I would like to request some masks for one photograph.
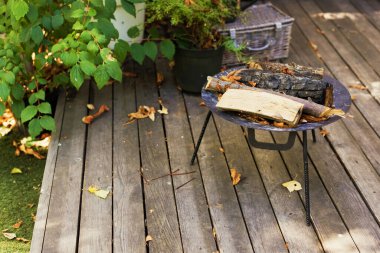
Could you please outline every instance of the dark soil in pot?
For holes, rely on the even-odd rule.
[[[216,49],[201,49],[203,50],[195,49],[189,49],[177,48],[175,56],[175,67],[174,71],[177,82],[183,91],[194,93],[200,93],[203,86],[207,80],[207,76],[213,75],[219,72],[221,67],[224,49],[223,47]]]

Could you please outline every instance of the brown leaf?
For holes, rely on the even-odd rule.
[[[165,78],[164,77],[163,73],[159,72],[157,72],[156,77],[156,84],[160,86],[164,81]]]
[[[31,213],[31,217],[34,223],[36,221],[36,217],[34,213]]]
[[[20,151],[17,147],[15,151],[15,156],[20,156]]]
[[[22,242],[27,243],[31,241],[22,237],[17,237],[16,240]]]
[[[102,104],[99,108],[99,109],[96,113],[86,116],[82,118],[82,122],[86,124],[91,124],[93,120],[101,115],[106,112],[110,110],[109,109],[107,105]]]
[[[205,102],[203,101],[202,100],[199,104],[199,106],[206,106]]]
[[[319,59],[322,59],[322,57],[319,52],[318,50],[318,46],[314,43],[315,42],[309,41],[309,45],[313,50],[316,55]]]
[[[214,226],[212,229],[212,231],[213,237],[216,238],[217,236],[216,230]]]
[[[352,101],[356,100],[356,96],[355,95],[351,95],[351,99]]]
[[[221,147],[220,146],[219,150],[221,153],[225,153],[224,149]]]
[[[25,145],[23,144],[19,146],[19,150],[25,153],[25,154],[32,155],[38,159],[41,159],[39,160],[46,158],[40,154],[36,151],[34,149],[25,147]]]
[[[159,98],[158,101],[161,106],[161,110],[157,110],[157,112],[161,114],[166,114],[167,116],[168,112],[168,108],[167,108],[164,106],[161,98]]]
[[[241,174],[237,172],[236,168],[231,168],[230,171],[232,181],[233,185],[237,185],[240,181]]]
[[[140,119],[147,118],[149,117],[153,122],[155,119],[155,113],[156,111],[154,107],[150,107],[143,105],[144,106],[139,106],[139,108],[137,112],[130,113],[128,114],[129,120],[128,122],[130,122],[136,119]]]
[[[317,27],[316,31],[321,34],[324,35],[325,35],[325,32],[322,30],[318,28]]]
[[[324,137],[330,133],[325,129],[322,130],[320,130],[320,134]]]
[[[280,128],[284,128],[285,126],[283,122],[276,122],[276,120],[273,124],[274,126]]]
[[[124,73],[123,71],[123,75],[126,77],[131,78],[136,78],[137,77],[137,73],[126,71]]]
[[[21,221],[20,219],[19,221],[12,226],[12,227],[16,229],[20,228],[20,227],[23,223],[22,219]]]
[[[354,84],[356,85],[349,85],[349,88],[360,90],[367,90],[368,88],[364,86],[359,84]]]
[[[252,81],[248,81],[248,82],[252,87],[256,87],[257,83]]]
[[[30,208],[34,207],[34,204],[32,203],[30,203],[26,205],[28,206],[26,207]]]

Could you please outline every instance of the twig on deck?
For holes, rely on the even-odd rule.
[[[181,169],[178,169],[170,173],[157,177],[150,180],[148,181],[152,181],[168,176],[170,176],[179,171]]]
[[[177,190],[184,186],[192,181],[196,179],[197,178],[193,178],[183,184],[177,187],[176,190]]]

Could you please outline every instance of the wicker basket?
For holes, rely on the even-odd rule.
[[[243,51],[243,55],[246,57],[251,57],[256,60],[270,60],[284,58],[288,57],[291,34],[291,29],[294,19],[281,11],[270,3],[265,3],[267,4],[253,5],[241,13],[235,22],[227,24],[219,30],[221,34],[230,36],[234,40],[236,47],[243,44],[247,46]],[[235,54],[227,51],[224,55],[223,60],[223,65],[236,65],[240,63]]]

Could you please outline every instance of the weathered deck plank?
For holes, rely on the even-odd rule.
[[[156,118],[154,122],[149,119],[142,120],[138,122],[143,175],[146,180],[144,184],[146,214],[147,224],[147,232],[153,239],[149,244],[149,251],[154,253],[167,252],[183,252],[182,247],[180,231],[177,214],[174,192],[171,177],[163,177],[153,181],[151,179],[167,175],[171,172],[165,140],[164,127],[160,116],[156,114]],[[150,63],[145,67],[139,67],[138,72],[139,78],[137,81],[137,104],[157,107],[158,103],[158,98],[155,80],[155,71],[152,64]]]
[[[31,252],[34,253],[41,252],[42,250],[44,240],[46,224],[49,211],[50,199],[50,195],[52,190],[55,167],[56,162],[58,154],[60,137],[63,122],[65,105],[65,94],[61,93],[58,99],[55,114],[55,121],[57,125],[56,130],[52,134],[52,138],[49,146],[49,150],[46,161],[44,174],[40,192],[40,196],[37,209],[36,220],[33,231],[33,239],[31,243]]]
[[[114,89],[113,112],[114,112],[113,133],[113,253],[126,252],[142,253],[146,252],[144,205],[142,182],[140,174],[139,136],[137,122],[126,125],[128,118],[128,112],[136,111],[135,91],[136,79],[128,78],[121,84],[115,84]]]
[[[286,245],[281,231],[278,224],[266,191],[254,161],[241,127],[232,123],[215,116],[215,120],[225,155],[230,168],[236,168],[238,172],[242,174],[242,179],[240,183],[235,186],[239,201],[247,227],[253,246],[255,252],[287,252]]]
[[[181,93],[176,89],[173,75],[166,64],[160,60],[155,70],[151,64],[138,68],[139,78],[127,78],[125,82],[95,93],[95,104],[106,103],[112,109],[87,128],[79,120],[86,112],[85,104],[88,99],[65,102],[62,96],[58,103],[56,118],[58,123],[49,152],[31,248],[31,252],[217,252],[380,252],[380,150],[380,107],[377,95],[380,69],[377,55],[380,50],[380,22],[376,14],[380,9],[380,2],[373,0],[353,1],[273,0],[273,3],[294,17],[290,56],[288,60],[307,65],[325,67],[327,72],[347,85],[363,83],[370,91],[349,89],[356,98],[350,113],[355,118],[347,118],[326,128],[331,132],[325,139],[317,134],[317,143],[309,142],[312,218],[314,227],[305,227],[303,193],[289,193],[280,184],[293,178],[303,183],[301,142],[298,138],[290,151],[279,152],[254,149],[249,146],[241,128],[219,118],[211,119],[198,154],[199,161],[191,167],[189,161],[208,109],[199,105],[200,97]],[[128,113],[135,111],[140,104],[160,108],[157,100],[160,95],[169,112],[168,116],[156,114],[155,123],[146,118],[125,126]],[[112,194],[104,201],[88,193],[87,187],[92,184],[102,188],[112,187]],[[242,179],[236,187],[231,184],[229,170],[233,166],[242,174]],[[352,14],[350,18],[329,20],[320,17],[323,12]],[[261,140],[283,142],[285,137],[279,134],[259,133]],[[166,80],[160,89],[155,86],[155,71],[163,72]],[[178,173],[196,172],[184,175],[168,175],[179,169]],[[310,41],[318,47],[315,53],[309,46]],[[154,239],[147,243],[144,238],[149,234]],[[157,180],[145,181],[159,176],[165,176]],[[143,177],[139,173],[142,164]]]
[[[163,115],[165,124],[167,142],[171,167],[172,171],[179,171],[176,173],[191,173],[186,175],[173,176],[173,183],[175,190],[175,194],[184,252],[213,252],[217,251],[215,240],[212,233],[212,224],[208,209],[208,205],[198,164],[191,166],[190,161],[194,146],[182,93],[176,87],[173,74],[167,66],[168,62],[160,60],[157,65],[157,71],[162,73],[166,79],[160,88],[160,94],[165,107],[169,108],[169,115]]]
[[[82,190],[82,176],[84,164],[84,158],[86,134],[86,125],[82,123],[81,119],[87,112],[86,104],[88,103],[89,95],[89,86],[87,82],[80,90],[74,99],[66,102],[64,123],[62,126],[60,144],[54,176],[50,202],[44,242],[43,247],[43,252],[60,252],[64,253],[75,252],[77,245],[78,227],[79,223],[80,205]]]
[[[202,143],[198,152],[198,162],[201,169],[202,177],[208,201],[215,232],[220,251],[225,252],[253,252],[250,240],[244,220],[233,185],[230,178],[230,174],[224,156],[219,150],[220,144],[214,122],[210,119],[207,129],[203,138]],[[205,118],[208,111],[207,108],[199,106],[201,99],[197,96],[185,94],[186,105],[193,135],[196,142],[200,133]]]
[[[298,194],[290,194],[282,185],[282,183],[292,180],[287,171],[284,163],[278,151],[266,150],[250,147],[253,153],[263,181],[267,191],[281,229],[290,252],[323,252],[323,249],[317,236],[312,226],[305,226],[305,210]],[[263,142],[274,143],[269,132],[255,131],[257,135],[258,140]]]
[[[93,105],[97,108],[104,104],[110,107],[110,111],[105,113],[98,119],[88,126],[88,131],[84,175],[82,187],[83,186],[80,216],[80,227],[78,248],[78,252],[83,253],[88,253],[97,252],[108,253],[112,252],[112,193],[106,199],[102,199],[90,193],[88,189],[91,185],[101,189],[107,189],[112,190],[112,119],[112,87],[109,86],[99,91],[95,87],[91,87],[94,94],[94,98]]]

